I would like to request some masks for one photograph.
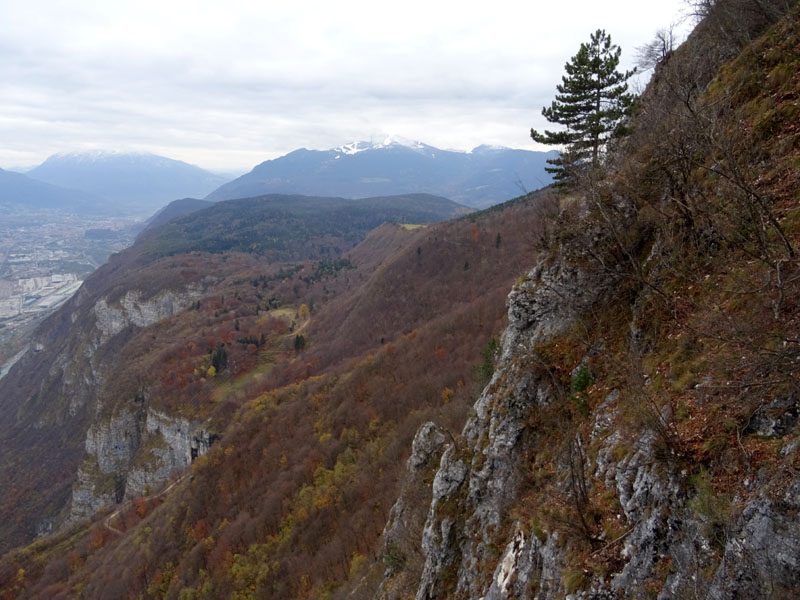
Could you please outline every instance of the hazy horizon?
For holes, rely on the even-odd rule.
[[[66,5],[48,0],[37,4],[7,3],[0,7],[0,135],[0,168],[11,170],[36,166],[53,154],[94,149],[153,153],[226,174],[243,173],[262,162],[301,148],[323,150],[385,134],[399,135],[444,149],[466,151],[481,144],[544,151],[527,137],[530,128],[546,126],[540,109],[550,102],[566,62],[597,27],[606,29],[623,50],[622,68],[632,66],[636,48],[651,40],[656,30],[678,20],[688,8],[684,0],[672,0],[642,9],[641,3],[625,0],[600,5],[584,1],[536,7],[503,0],[496,3],[412,2],[401,7],[353,1],[338,4],[316,3],[300,8],[234,0],[223,5],[182,1],[165,4],[147,0],[134,6],[99,5],[81,0]]]

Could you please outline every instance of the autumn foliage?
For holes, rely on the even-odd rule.
[[[56,581],[67,590],[79,586],[88,597],[315,597],[335,591],[364,567],[365,557],[373,554],[393,501],[414,432],[424,420],[433,418],[457,433],[484,380],[477,370],[488,341],[503,328],[506,295],[513,281],[534,259],[543,212],[554,209],[547,193],[457,221],[411,229],[389,223],[378,228],[345,256],[346,261],[319,268],[315,261],[267,265],[250,255],[189,253],[156,261],[196,280],[213,273],[219,280],[213,291],[176,316],[134,334],[123,347],[110,389],[134,396],[144,388],[150,407],[206,419],[222,436],[209,453],[194,461],[191,475],[158,502],[135,498],[109,525],[124,532],[122,538],[100,522],[71,540],[73,559],[57,578],[34,568],[25,585],[35,595]],[[46,560],[61,561],[58,541],[37,551]],[[5,581],[6,566],[30,565],[20,556],[1,562],[0,581]],[[295,345],[303,337],[302,352]]]

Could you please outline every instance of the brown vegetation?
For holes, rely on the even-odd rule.
[[[126,533],[117,540],[101,522],[68,541],[77,558],[58,577],[36,565],[61,560],[63,542],[42,542],[34,552],[38,563],[31,563],[29,550],[4,557],[0,581],[10,582],[19,567],[28,571],[25,587],[32,595],[80,588],[84,594],[108,597],[175,597],[192,589],[200,597],[317,597],[331,592],[362,571],[365,558],[373,555],[390,507],[398,493],[399,478],[417,426],[431,417],[457,432],[481,384],[476,370],[486,343],[502,329],[507,290],[520,271],[534,260],[541,213],[550,200],[546,194],[453,222],[412,229],[385,224],[347,255],[347,268],[319,268],[317,264],[263,265],[247,255],[194,253],[162,259],[151,267],[154,277],[165,270],[199,279],[211,273],[218,279],[212,294],[179,315],[130,336],[120,350],[117,371],[106,388],[123,397],[142,397],[154,408],[213,420],[223,439],[193,465],[192,474],[156,508],[142,500],[114,519],[113,526]],[[306,343],[299,352],[293,342],[301,330]]]
[[[798,470],[798,453],[780,452],[798,433],[797,426],[767,437],[753,425],[766,413],[778,419],[800,399],[798,372],[800,357],[800,216],[797,191],[800,180],[800,131],[797,116],[797,95],[800,88],[800,8],[761,38],[757,37],[787,6],[782,3],[718,2],[707,5],[710,14],[686,44],[664,59],[638,106],[632,135],[621,142],[604,177],[588,176],[571,192],[580,199],[564,212],[551,248],[555,259],[577,263],[613,283],[593,303],[574,307],[582,316],[570,333],[536,349],[539,360],[568,400],[578,365],[586,364],[594,377],[581,402],[560,404],[538,412],[534,430],[550,442],[532,445],[530,490],[514,510],[545,535],[557,530],[571,551],[565,586],[573,591],[620,568],[618,552],[609,550],[636,524],[618,521],[619,501],[614,491],[584,475],[595,471],[599,443],[580,453],[590,437],[592,420],[580,417],[584,407],[592,415],[613,389],[619,394],[602,409],[619,411],[612,428],[626,439],[615,450],[618,461],[632,454],[638,438],[655,435],[658,459],[667,471],[683,474],[684,491],[713,549],[714,558],[697,577],[697,590],[706,587],[743,506],[759,491],[747,483],[770,474],[777,494]],[[654,578],[630,594],[657,593],[672,568],[664,563]],[[764,19],[747,16],[755,7]],[[725,59],[738,55],[733,61],[720,68]]]

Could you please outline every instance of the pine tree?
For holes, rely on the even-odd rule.
[[[634,96],[628,93],[627,79],[635,73],[635,69],[622,73],[617,70],[621,49],[612,43],[610,36],[603,30],[599,29],[589,37],[591,42],[582,44],[577,54],[565,65],[566,75],[562,76],[562,83],[556,86],[558,93],[550,107],[543,108],[542,113],[549,122],[564,125],[566,129],[554,132],[545,130],[542,134],[531,128],[531,138],[539,143],[565,146],[559,157],[547,162],[554,166],[546,168],[558,183],[564,183],[574,175],[578,167],[589,165],[593,167],[598,166],[602,150],[610,138],[619,132],[622,119],[630,112]]]

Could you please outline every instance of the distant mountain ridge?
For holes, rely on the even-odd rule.
[[[469,152],[443,150],[421,143],[388,136],[381,142],[355,142],[325,151],[300,149],[278,158],[261,163],[250,172],[222,186],[207,196],[207,200],[222,200],[278,193],[316,195],[333,195],[352,198],[413,193],[426,193],[446,197],[461,204],[475,208],[484,208],[549,184],[551,179],[544,169],[547,160],[557,155],[556,151],[538,152],[481,145]]]
[[[76,212],[107,212],[107,203],[101,198],[86,192],[62,187],[40,181],[19,173],[0,169],[0,206],[33,209],[64,209]]]
[[[376,211],[397,210],[398,197],[351,200],[278,195],[228,200],[171,220],[112,257],[34,331],[31,345],[0,381],[0,588],[8,598],[243,598],[580,600],[797,598],[800,587],[800,175],[796,99],[800,94],[800,4],[776,0],[715,2],[684,43],[661,61],[628,124],[631,133],[591,175],[595,184],[546,189],[451,221],[416,227],[385,223],[351,244],[368,219],[349,219],[366,203]],[[447,205],[430,197],[410,198],[406,210]],[[372,154],[356,143],[355,157]]]
[[[193,197],[202,197],[225,182],[226,178],[181,161],[152,154],[96,151],[52,155],[40,165],[27,172],[28,177],[48,183],[82,191],[105,198],[116,208],[127,211],[151,212],[178,198]]]
[[[161,256],[194,251],[212,252],[239,251],[269,257],[270,261],[320,259],[340,254],[362,241],[369,231],[385,222],[416,224],[439,222],[469,213],[470,209],[444,198],[425,194],[414,194],[354,199],[273,194],[264,196],[209,203],[205,208],[201,201],[187,199],[174,202],[164,211],[175,216],[156,216],[154,226],[145,230],[138,239],[135,249],[149,256]]]
[[[158,211],[146,221],[146,229],[158,227],[178,217],[183,216],[214,205],[209,201],[190,198],[182,198],[184,199],[175,200],[163,208]]]

